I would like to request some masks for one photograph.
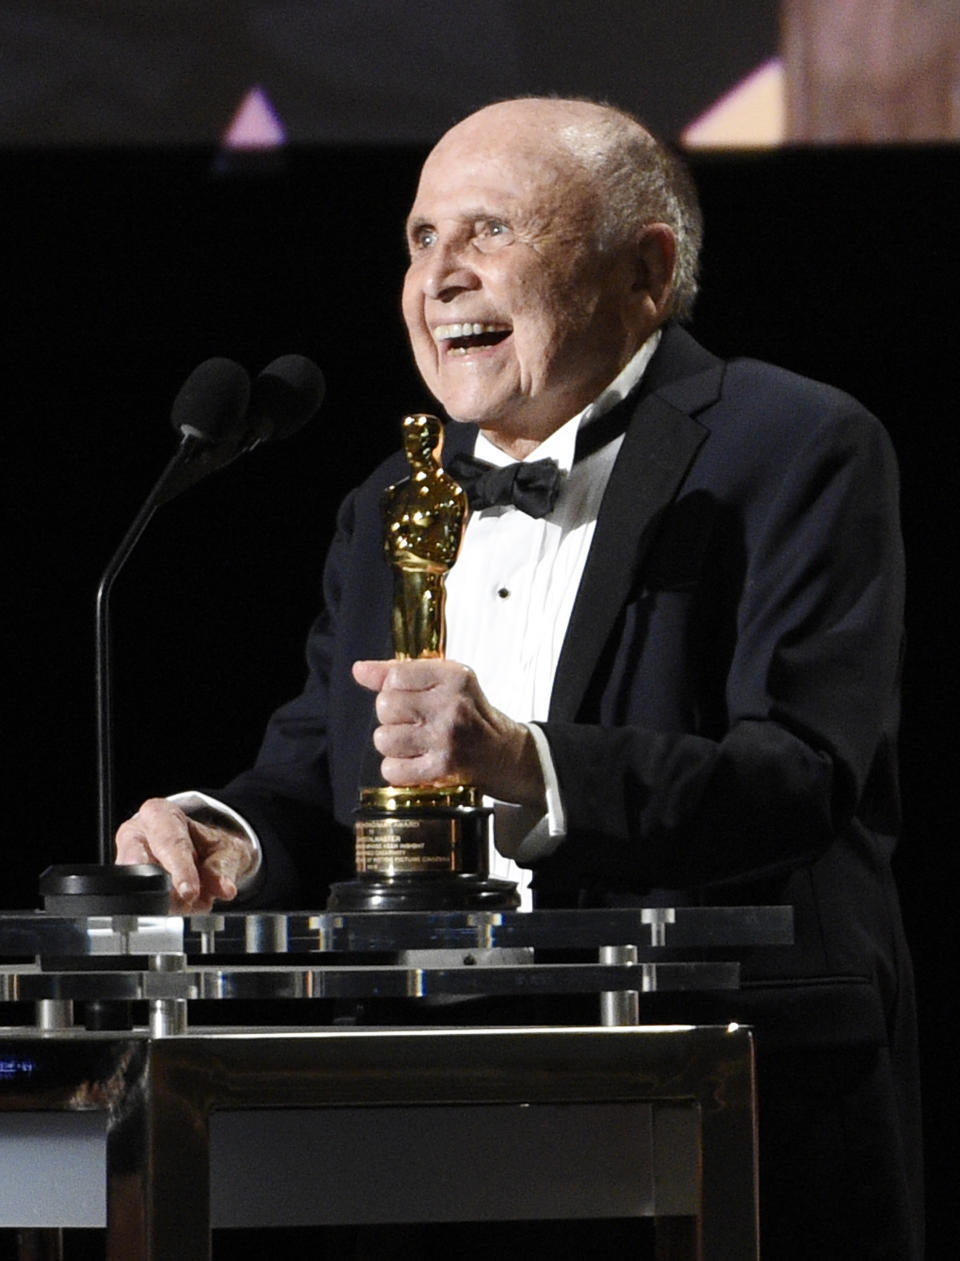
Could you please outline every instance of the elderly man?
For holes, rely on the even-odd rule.
[[[524,98],[489,106],[452,128],[427,158],[407,225],[410,257],[402,308],[420,374],[449,415],[444,460],[467,452],[494,465],[551,458],[562,472],[557,500],[531,516],[513,504],[474,506],[448,586],[447,660],[388,660],[391,576],[384,560],[378,500],[404,468],[391,459],[345,501],[325,572],[325,609],[309,635],[306,690],[272,718],[257,765],[215,796],[149,801],[117,833],[119,861],[158,860],[171,871],[180,904],[200,910],[246,886],[258,902],[323,901],[324,888],[304,885],[304,870],[337,875],[330,819],[348,824],[360,784],[370,781],[370,730],[387,784],[471,782],[498,801],[498,873],[519,872],[525,898],[543,906],[788,902],[795,908],[797,945],[747,965],[741,993],[720,1003],[684,1001],[687,1018],[748,1019],[758,1027],[764,1255],[910,1258],[920,1255],[910,968],[889,867],[898,814],[894,761],[901,645],[902,577],[895,462],[882,428],[850,397],[755,361],[718,361],[679,327],[694,298],[701,221],[684,172],[630,116],[589,102]]]

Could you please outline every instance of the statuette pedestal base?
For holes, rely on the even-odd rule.
[[[333,884],[327,909],[341,911],[512,909],[520,903],[514,883],[489,877],[487,865],[493,810],[482,805],[482,797],[476,788],[461,785],[448,788],[423,787],[407,788],[382,787],[362,789],[356,814],[356,879]]]

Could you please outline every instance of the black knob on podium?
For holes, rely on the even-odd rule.
[[[144,864],[128,865],[75,864],[50,866],[40,875],[39,886],[44,911],[59,915],[164,915],[169,913],[171,882],[169,874],[158,866]]]

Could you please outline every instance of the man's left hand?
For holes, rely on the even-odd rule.
[[[381,772],[385,781],[393,786],[472,784],[486,794],[504,801],[544,808],[544,782],[535,744],[527,727],[511,719],[488,703],[471,669],[452,660],[424,659],[355,662],[352,675],[359,684],[377,693],[376,714],[380,724],[374,734],[374,746],[382,756]]]

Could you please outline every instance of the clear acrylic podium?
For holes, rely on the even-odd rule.
[[[735,988],[740,970],[729,955],[791,941],[790,911],[783,908],[659,908],[654,911],[451,912],[432,914],[233,913],[191,917],[62,917],[36,913],[0,914],[0,1000],[31,1022],[0,1028],[0,1225],[44,1231],[54,1257],[59,1227],[105,1226],[109,1261],[207,1261],[211,1227],[603,1217],[654,1217],[663,1256],[728,1261],[758,1256],[753,1035],[743,1027],[643,1025],[644,992]],[[596,1026],[433,1027],[420,1012],[416,1028],[275,1023],[271,1011],[276,999],[312,1000],[386,995],[422,1006],[457,995],[597,994]],[[200,1027],[190,1017],[200,1000],[255,1000],[258,1024]],[[131,1013],[129,1029],[97,1029],[105,1010]],[[597,962],[556,962],[566,950],[591,953]],[[550,950],[551,963],[537,962],[533,949]]]

